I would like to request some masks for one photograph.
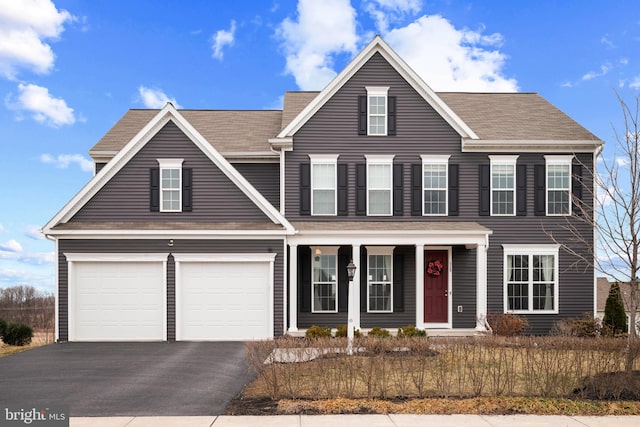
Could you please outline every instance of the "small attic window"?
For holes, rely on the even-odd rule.
[[[183,159],[157,159],[160,166],[160,212],[182,212],[182,167]]]
[[[367,123],[368,135],[373,136],[387,136],[387,115],[388,111],[387,104],[387,98],[389,87],[366,87],[367,93],[367,109],[368,113],[367,118]]]

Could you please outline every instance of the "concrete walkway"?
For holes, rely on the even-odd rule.
[[[640,427],[640,416],[611,416],[599,417],[577,416],[542,416],[520,415],[506,416],[472,415],[426,415],[392,414],[390,415],[308,415],[268,416],[218,416],[190,417],[111,417],[107,418],[91,417],[71,417],[70,427],[148,427],[152,426],[175,427],[211,427],[270,426],[299,427],[336,427],[340,426],[359,427],[411,427],[424,426],[453,427],[465,426],[498,427],[586,427]]]

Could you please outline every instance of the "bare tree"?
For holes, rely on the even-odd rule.
[[[584,197],[580,199],[574,196],[573,203],[576,215],[566,221],[563,229],[569,233],[561,233],[565,238],[556,238],[553,233],[547,231],[548,235],[566,251],[575,256],[578,262],[588,265],[619,282],[629,284],[629,314],[633,326],[638,310],[640,293],[638,287],[640,236],[640,95],[635,95],[629,104],[617,91],[616,96],[622,111],[622,121],[620,125],[613,125],[616,140],[608,156],[600,155],[597,164],[598,173],[593,173],[594,168],[583,166],[582,189]],[[593,236],[584,236],[580,223],[586,223],[596,230],[596,244],[592,244]],[[636,328],[631,326],[629,336],[630,342],[637,337]],[[592,200],[596,200],[595,206],[590,205]]]

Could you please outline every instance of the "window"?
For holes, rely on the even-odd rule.
[[[368,295],[367,299],[368,303],[368,312],[392,312],[393,303],[392,298],[393,269],[392,265],[393,253],[393,247],[367,247],[368,261]]]
[[[311,204],[312,208],[311,215],[336,215],[337,197],[337,155],[322,156],[314,155],[310,155],[311,161]]]
[[[515,186],[516,182],[515,178],[516,162],[518,156],[489,156],[491,161],[491,215],[501,216],[508,216],[515,215]]]
[[[365,156],[367,160],[367,214],[374,216],[392,215],[392,193],[393,179],[392,168],[393,156]]]
[[[447,215],[447,197],[448,175],[448,160],[450,156],[426,156],[422,156],[423,162],[423,215]]]
[[[526,313],[558,313],[558,245],[546,245],[537,247],[530,245],[503,245],[505,256],[505,312]]]
[[[367,109],[368,113],[367,122],[368,135],[387,136],[387,96],[389,88],[387,87],[366,87],[367,93]]]
[[[312,312],[316,313],[325,312],[337,312],[338,303],[337,300],[337,247],[312,247]]]
[[[160,170],[160,211],[165,212],[182,212],[182,167],[183,159],[158,159]]]
[[[547,202],[546,215],[571,215],[571,170],[572,156],[545,156],[546,164],[546,198]]]

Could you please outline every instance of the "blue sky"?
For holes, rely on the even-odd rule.
[[[320,90],[377,32],[437,91],[536,91],[609,144],[604,156],[613,156],[613,124],[619,124],[621,116],[614,89],[627,99],[640,93],[640,11],[636,1],[550,1],[290,0],[238,1],[0,0],[0,166],[0,288],[24,283],[51,292],[54,288],[53,245],[37,232],[93,175],[87,152],[129,108],[158,108],[167,100],[190,109],[280,109],[284,90]]]

